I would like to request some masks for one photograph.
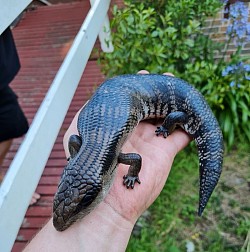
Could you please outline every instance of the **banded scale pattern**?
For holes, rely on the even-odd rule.
[[[64,230],[74,222],[89,213],[105,196],[111,187],[118,161],[122,163],[121,147],[133,130],[141,120],[152,118],[165,118],[163,126],[155,132],[164,136],[170,135],[176,124],[180,124],[195,140],[198,147],[200,164],[200,197],[198,214],[201,215],[217,183],[222,170],[223,150],[223,138],[217,121],[202,95],[190,85],[183,80],[170,76],[149,74],[151,75],[124,75],[107,80],[100,86],[87,104],[80,113],[78,120],[78,128],[80,139],[79,148],[76,155],[72,155],[68,164],[65,168],[54,200],[53,213],[53,222],[56,229],[60,231]],[[131,174],[139,174],[139,167]]]

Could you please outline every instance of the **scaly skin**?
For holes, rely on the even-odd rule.
[[[81,111],[78,120],[78,129],[80,137],[74,136],[70,139],[69,146],[71,157],[62,175],[54,201],[53,210],[53,224],[58,231],[62,231],[69,227],[72,223],[88,214],[97,204],[101,202],[111,187],[115,172],[118,163],[130,164],[128,175],[124,177],[124,185],[133,188],[136,182],[141,183],[138,176],[141,166],[141,159],[139,154],[121,154],[121,147],[140,120],[152,118],[165,118],[163,125],[156,130],[156,134],[166,137],[173,131],[176,125],[180,125],[189,134],[193,137],[198,147],[200,166],[200,196],[198,214],[201,215],[218,181],[222,170],[223,152],[223,138],[217,121],[202,95],[190,85],[184,81],[174,77],[161,75],[126,75],[113,78],[104,82],[97,90],[88,103]]]

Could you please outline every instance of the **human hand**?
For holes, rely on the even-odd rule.
[[[127,174],[128,166],[123,164],[118,164],[117,173],[114,182],[108,194],[104,200],[100,205],[99,208],[105,203],[123,218],[134,224],[139,217],[154,201],[160,193],[166,181],[172,165],[175,155],[189,143],[191,139],[183,130],[176,130],[166,139],[160,136],[158,138],[155,133],[156,127],[160,125],[154,125],[146,121],[141,121],[133,132],[131,136],[122,148],[123,153],[137,153],[141,155],[142,159],[142,167],[139,176],[141,184],[135,184],[134,189],[127,189],[123,184],[123,176]],[[64,137],[64,146],[67,158],[69,156],[68,147],[67,148],[69,136],[73,134],[78,134],[76,125],[79,112],[75,117]],[[142,70],[137,74],[148,74],[146,70]],[[169,73],[163,73],[167,75],[173,75]]]

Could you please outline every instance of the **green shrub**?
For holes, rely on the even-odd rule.
[[[186,80],[199,89],[206,98],[218,119],[224,134],[225,140],[229,147],[234,143],[236,135],[243,134],[250,143],[250,125],[248,122],[250,118],[250,113],[248,109],[250,102],[250,82],[247,75],[248,68],[233,72],[228,71],[226,75],[224,70],[231,65],[241,65],[244,61],[239,57],[242,44],[238,45],[238,50],[232,56],[230,61],[225,62],[223,58],[217,61],[215,57],[223,48],[227,48],[230,41],[235,38],[235,33],[231,31],[227,45],[212,41],[208,36],[204,34],[202,28],[207,17],[216,14],[222,6],[222,2],[218,0],[202,1],[198,3],[194,0],[185,0],[177,1],[169,0],[147,1],[146,2],[131,1],[125,1],[126,7],[120,10],[115,6],[113,10],[113,19],[111,20],[112,38],[114,49],[113,53],[101,53],[101,63],[103,72],[110,77],[116,75],[128,73],[135,73],[141,69],[146,69],[153,73],[161,73],[165,71],[171,72],[177,76]],[[232,19],[232,23],[237,21]]]
[[[113,13],[114,17],[111,22],[111,27],[113,31],[113,44],[115,49],[113,53],[107,54],[102,54],[103,71],[109,76],[126,73],[136,72],[139,68],[145,68],[154,73],[160,73],[167,69],[173,71],[174,73],[183,72],[187,63],[191,63],[196,58],[200,58],[200,50],[207,51],[207,42],[202,44],[200,41],[206,41],[209,39],[201,32],[201,26],[204,21],[206,16],[211,14],[211,5],[217,10],[218,4],[217,0],[206,4],[202,12],[195,1],[192,1],[188,4],[184,1],[151,1],[151,3],[130,3],[127,0],[127,7],[121,10],[114,7]]]

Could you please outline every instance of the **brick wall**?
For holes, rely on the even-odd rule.
[[[226,31],[229,24],[229,20],[228,19],[224,19],[224,14],[222,9],[216,16],[215,18],[209,18],[206,23],[206,28],[204,29],[205,33],[210,35],[210,36],[214,41],[223,42],[227,43],[228,39],[227,34],[226,36]],[[242,51],[242,55],[250,57],[250,41],[243,46]],[[229,44],[229,45],[226,58],[227,60],[234,51],[235,53],[236,47],[233,41]],[[250,4],[248,2],[248,8],[250,8]],[[250,14],[249,16],[249,23],[250,21]],[[222,55],[218,55],[219,58]]]

